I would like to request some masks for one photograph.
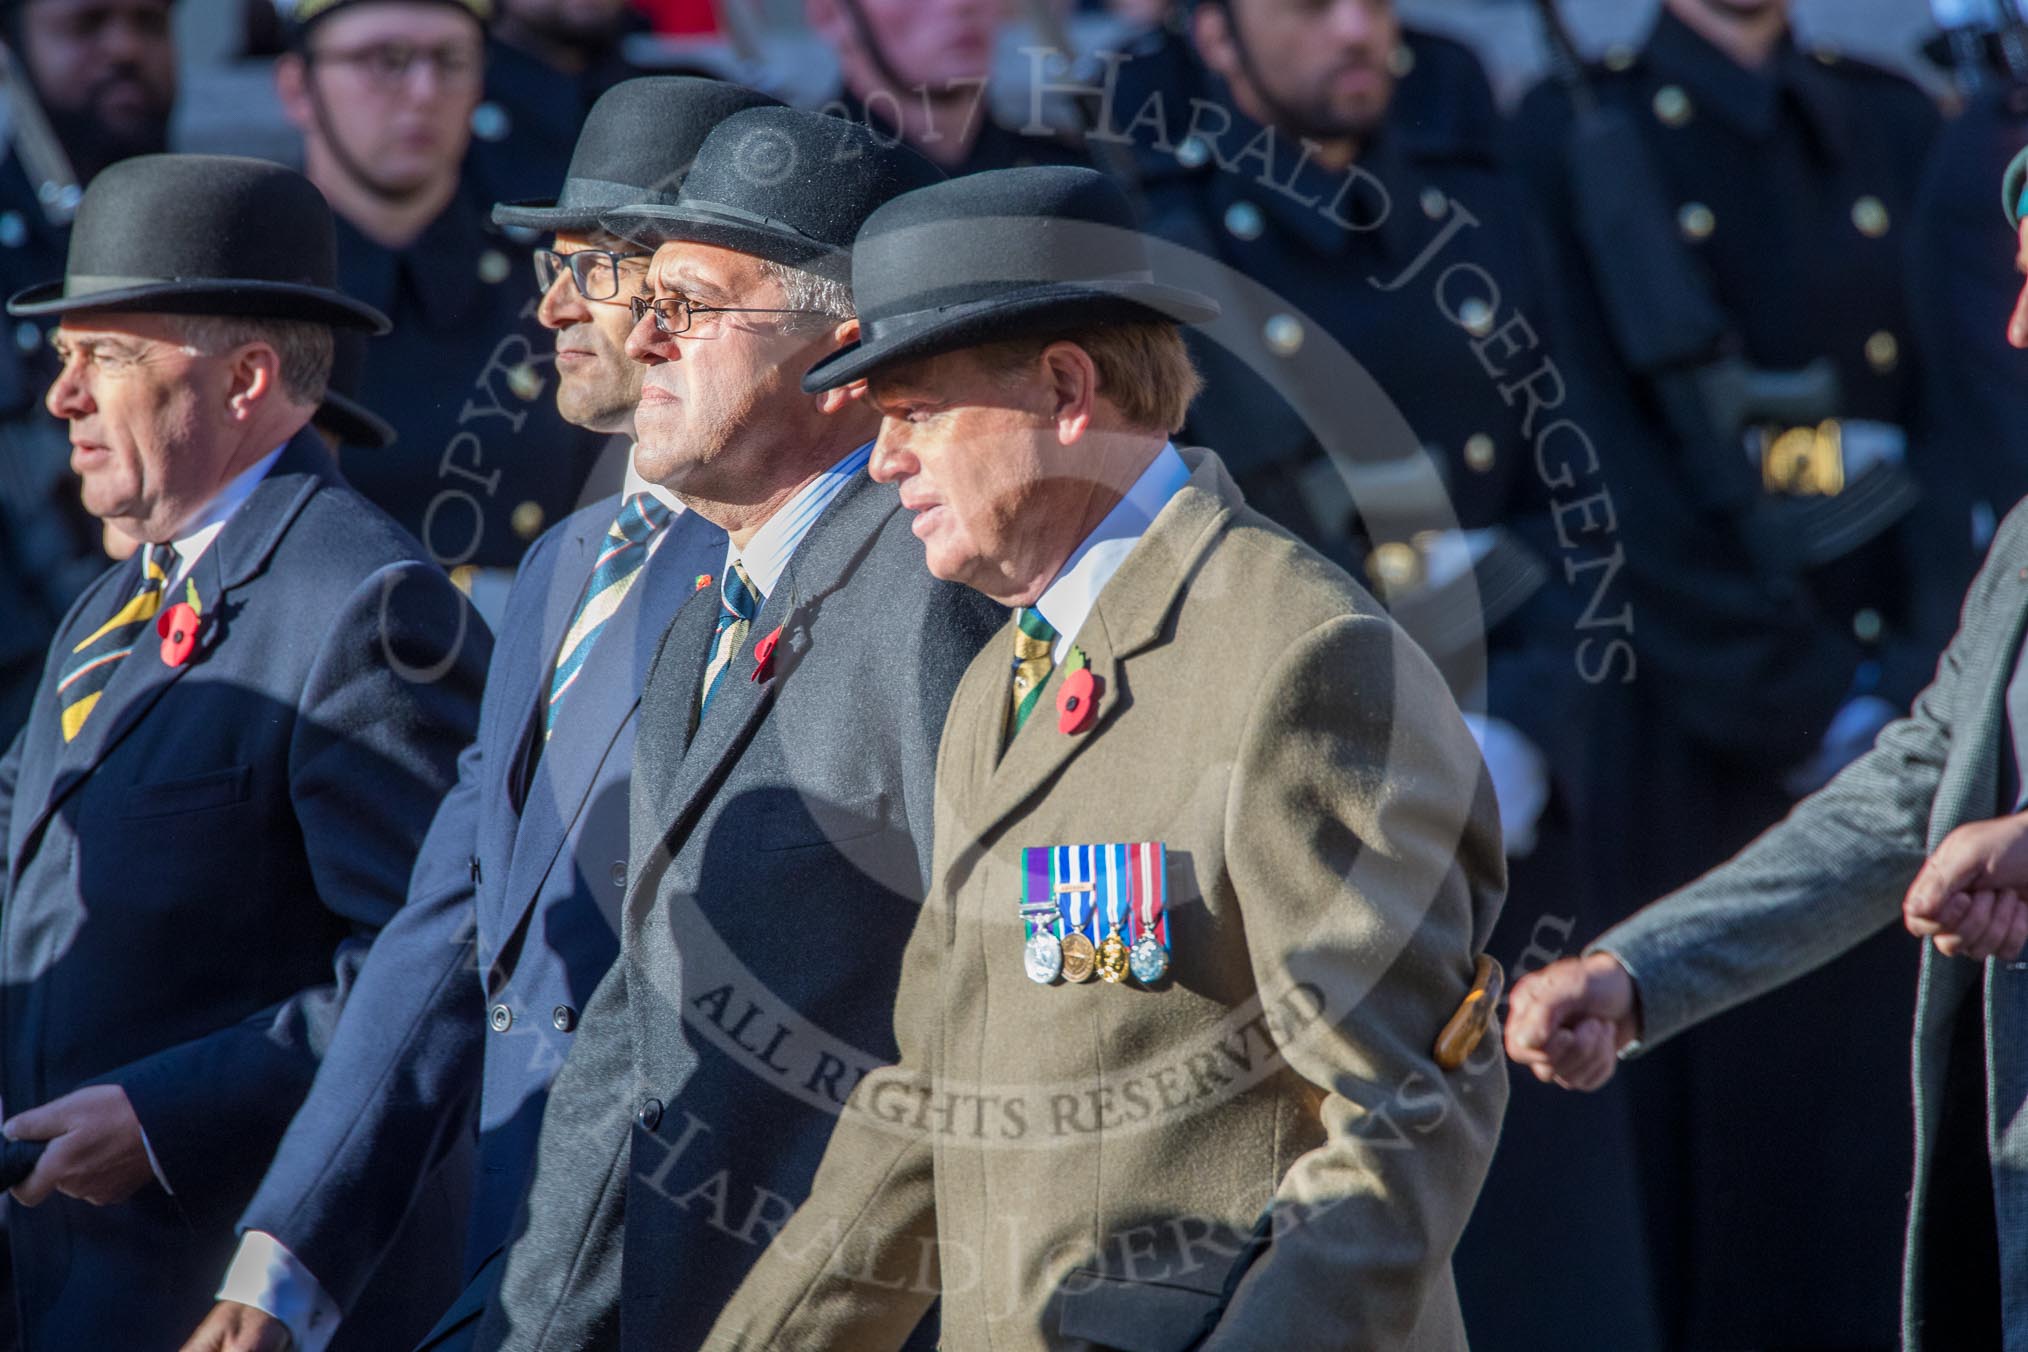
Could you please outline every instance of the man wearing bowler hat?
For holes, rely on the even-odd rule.
[[[263,161],[211,156],[146,156],[106,169],[83,196],[63,279],[15,295],[11,314],[58,314],[61,369],[46,403],[67,424],[86,508],[143,546],[84,593],[59,630],[30,722],[0,764],[7,904],[0,912],[0,1082],[13,1142],[46,1142],[8,1220],[25,1347],[172,1349],[203,1314],[242,1209],[307,1089],[374,934],[395,914],[425,826],[474,730],[490,637],[413,539],[344,485],[309,424],[324,390],[334,328],[380,330],[381,315],[337,291],[330,209],[302,176]],[[442,1256],[463,1222],[462,1179],[420,1199],[375,1311],[351,1345],[374,1349],[415,1334],[420,1305],[440,1297],[458,1273]]]
[[[860,223],[883,201],[940,177],[922,158],[842,119],[764,107],[731,116],[708,137],[674,205],[645,201],[604,216],[608,230],[658,246],[628,348],[646,367],[637,424],[639,467],[729,533],[710,583],[666,632],[643,694],[620,958],[593,996],[543,1122],[523,1233],[508,1254],[503,1285],[480,1325],[483,1349],[679,1349],[700,1347],[713,1315],[804,1191],[854,1078],[895,1053],[888,1021],[900,952],[925,890],[935,736],[956,678],[996,622],[975,596],[922,574],[896,495],[863,473],[876,420],[844,393],[805,396],[795,382],[854,333],[847,248]]]
[[[190,1352],[239,1352],[281,1346],[285,1331],[299,1352],[321,1352],[354,1308],[403,1216],[477,1099],[479,1152],[466,1275],[503,1246],[525,1186],[548,1086],[567,1053],[587,999],[617,953],[636,706],[656,641],[677,609],[724,560],[725,533],[677,503],[665,488],[632,474],[625,489],[574,514],[540,538],[521,567],[490,669],[478,737],[460,760],[458,784],[440,806],[411,881],[410,903],[381,937],[296,1123],[241,1223],[245,1236],[213,1312]],[[496,206],[500,223],[553,233],[553,246],[534,251],[542,322],[555,333],[559,409],[574,425],[631,438],[642,370],[623,349],[633,319],[625,299],[643,289],[648,255],[598,229],[600,211],[642,199],[670,203],[704,135],[732,111],[773,101],[730,84],[668,76],[618,84],[591,112],[561,191],[550,200]]]
[[[810,1193],[715,1328],[709,1347],[896,1348],[931,1295],[903,1280],[925,1242],[937,1245],[945,1345],[969,1348],[1463,1348],[1449,1259],[1493,1152],[1506,1080],[1461,1066],[1496,994],[1482,951],[1504,892],[1501,833],[1483,764],[1438,671],[1349,577],[1245,506],[1217,456],[1168,442],[1198,385],[1177,327],[1215,313],[1198,295],[1156,283],[1123,194],[1085,169],[1037,168],[986,173],[910,193],[871,216],[854,249],[862,341],[813,369],[804,388],[833,392],[862,379],[883,420],[870,472],[898,489],[934,575],[968,584],[1001,605],[1005,628],[968,669],[949,708],[938,769],[934,886],[904,961],[895,1019],[901,1061],[862,1080]]]

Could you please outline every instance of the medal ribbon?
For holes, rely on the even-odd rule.
[[[1170,945],[1166,908],[1166,845],[1161,842],[1143,842],[1120,848],[1129,855],[1129,881],[1132,894],[1133,936],[1135,940],[1152,933],[1166,951]]]
[[[1081,884],[1085,886],[1074,890],[1066,889],[1058,892],[1065,926],[1063,934],[1081,933],[1097,942],[1092,891],[1087,890],[1094,882],[1093,873],[1092,846],[1065,846],[1055,849],[1056,885]]]
[[[1053,933],[1057,903],[1052,884],[1051,851],[1049,847],[1030,847],[1023,850],[1024,892],[1020,907],[1024,928],[1024,941],[1037,938],[1038,924],[1046,915]]]

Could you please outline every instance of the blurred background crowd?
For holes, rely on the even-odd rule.
[[[58,277],[80,187],[120,157],[168,148],[261,155],[301,166],[338,212],[342,286],[395,318],[392,336],[343,351],[326,430],[354,483],[398,517],[486,611],[542,529],[619,482],[627,452],[562,420],[551,396],[530,238],[492,225],[490,204],[554,195],[590,102],[636,72],[707,73],[868,123],[914,144],[951,173],[1044,162],[1091,163],[1125,181],[1150,233],[1205,261],[1226,313],[1195,351],[1208,382],[1187,434],[1222,453],[1254,503],[1370,583],[1451,677],[1496,777],[1514,880],[1495,955],[1523,972],[1725,858],[1863,749],[1926,683],[1993,526],[2028,488],[2028,360],[2004,342],[2017,251],[1995,207],[2000,171],[2028,136],[2028,21],[2011,0],[1565,0],[726,0],[499,0],[489,32],[426,0],[362,7],[301,45],[274,0],[0,0],[7,54],[0,66],[0,289]],[[1482,1348],[1887,1348],[1895,1342],[1900,1234],[1911,1156],[1906,1060],[1916,948],[1895,931],[1799,984],[1677,1041],[1603,1094],[1579,1099],[1518,1081],[1502,1152],[1456,1264],[1473,1340]],[[122,548],[78,507],[64,427],[41,407],[54,362],[40,323],[0,330],[0,734],[20,726],[51,635],[77,592]]]

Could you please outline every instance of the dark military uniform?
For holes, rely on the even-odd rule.
[[[1655,393],[1621,361],[1597,284],[1608,261],[1584,252],[1570,181],[1571,99],[1557,84],[1535,89],[1517,114],[1515,149],[1540,197],[1563,267],[1561,331],[1583,346],[1598,417],[1593,431],[1627,537],[1639,729],[1601,801],[1620,811],[1595,846],[1624,909],[1661,894],[1725,859],[1787,810],[1784,779],[1816,753],[1837,712],[1865,694],[1903,710],[1930,675],[1971,568],[1966,509],[1943,479],[1874,497],[1871,488],[1921,476],[1926,445],[1904,282],[1905,230],[1937,114],[1914,85],[1875,67],[1781,43],[1763,70],[1744,69],[1666,12],[1641,52],[1617,51],[1590,78],[1601,104],[1631,114],[1694,270],[1727,318],[1731,353],[1764,370],[1792,372],[1824,357],[1837,374],[1834,404],[1791,413],[1789,423],[1863,419],[1904,431],[1904,466],[1862,481],[1852,460],[1846,481],[1784,477],[1782,457],[1747,470],[1752,512],[1851,511],[1843,532],[1807,536],[1817,553],[1783,574],[1754,566],[1750,519],[1704,508],[1713,471],[1734,472],[1725,435],[1699,460],[1673,432]],[[1911,1158],[1907,1049],[1916,949],[1899,931],[1879,936],[1830,968],[1686,1036],[1632,1073],[1669,1336],[1686,1346],[1886,1347],[1894,1342],[1904,1196]],[[1837,1243],[1797,1243],[1798,1228],[1835,1220]]]
[[[1923,363],[1921,371],[1931,444],[1940,448],[1932,473],[1956,477],[1958,494],[1973,505],[1975,543],[1983,549],[1999,519],[2028,492],[2028,354],[2009,345],[2005,328],[2022,280],[2015,267],[2017,246],[1995,213],[1991,186],[2028,138],[2028,89],[1987,86],[1944,126],[1932,150],[1910,226],[1910,311],[1918,349],[1947,356]]]
[[[473,141],[468,157],[469,172],[483,188],[481,195],[506,202],[541,198],[563,180],[585,115],[599,96],[615,84],[642,73],[625,62],[616,47],[591,62],[584,71],[574,74],[559,70],[525,50],[489,36],[484,97],[472,115]]]
[[[605,439],[563,421],[554,400],[554,341],[533,316],[538,302],[527,252],[485,224],[469,184],[409,248],[391,252],[365,237],[341,216],[338,221],[339,276],[344,293],[381,309],[394,323],[393,333],[369,345],[359,397],[397,429],[400,450],[395,454],[347,457],[345,474],[356,487],[418,536],[435,559],[447,566],[512,568],[540,531],[572,512]]]
[[[1580,416],[1553,368],[1545,282],[1518,190],[1498,167],[1493,99],[1476,61],[1456,43],[1412,35],[1385,128],[1362,148],[1351,173],[1318,169],[1293,136],[1271,135],[1239,113],[1214,77],[1199,71],[1194,92],[1171,65],[1122,66],[1108,127],[1133,132],[1149,228],[1260,285],[1256,292],[1226,276],[1186,280],[1218,295],[1224,314],[1193,344],[1207,387],[1190,414],[1189,439],[1218,446],[1250,501],[1372,585],[1445,671],[1461,701],[1517,728],[1546,757],[1551,793],[1532,854],[1514,861],[1508,902],[1489,949],[1509,967],[1539,966],[1604,921],[1589,910],[1579,844],[1588,834],[1592,753],[1613,743],[1614,699],[1594,697],[1588,681],[1614,679],[1607,630],[1584,626],[1625,606],[1612,587],[1614,536],[1579,456],[1570,476],[1537,470],[1533,439],[1555,420]],[[1454,1266],[1474,1345],[1641,1349],[1655,1342],[1623,1094],[1575,1097],[1516,1082],[1501,1152]],[[1166,121],[1158,127],[1149,99],[1159,92]],[[1328,356],[1335,341],[1357,365]]]
[[[70,470],[66,426],[46,413],[42,400],[59,367],[45,337],[53,322],[23,320],[0,333],[0,745],[8,744],[25,721],[49,643],[73,600],[105,567],[98,524],[82,510],[76,479]],[[0,165],[0,294],[8,294],[64,274],[69,228],[50,223],[19,161],[10,154]]]
[[[977,134],[964,160],[946,171],[952,176],[987,170],[1042,165],[1090,165],[1090,161],[1065,133],[1055,130],[1043,135],[1030,135],[1020,129],[1004,126],[994,118],[990,95],[982,94]],[[871,127],[891,139],[898,135],[891,121],[847,91],[840,91],[835,97],[818,107],[816,111]]]

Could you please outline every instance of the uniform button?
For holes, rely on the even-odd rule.
[[[1876,642],[1880,638],[1883,628],[1883,621],[1879,612],[1871,608],[1864,608],[1855,613],[1852,620],[1853,635],[1862,643],[1869,644]]]
[[[1427,217],[1433,220],[1440,219],[1446,212],[1449,200],[1447,194],[1439,187],[1431,186],[1423,189],[1420,195],[1420,204]]]
[[[545,513],[540,503],[533,501],[525,501],[513,509],[510,520],[512,528],[522,540],[532,540],[541,532],[545,519]]]
[[[1405,542],[1394,541],[1380,544],[1368,557],[1366,567],[1369,577],[1385,591],[1392,592],[1411,587],[1420,582],[1423,571],[1421,556],[1413,546]]]
[[[1399,44],[1389,53],[1389,72],[1397,79],[1403,79],[1412,73],[1416,65],[1415,52],[1405,44]]]
[[[1200,168],[1209,161],[1210,153],[1209,148],[1203,140],[1193,135],[1187,137],[1179,143],[1175,152],[1178,163],[1188,169]]]
[[[1685,238],[1693,242],[1700,242],[1709,238],[1715,228],[1715,217],[1710,208],[1700,202],[1691,202],[1683,205],[1678,212],[1679,229]]]
[[[491,1028],[498,1033],[505,1033],[512,1027],[513,1015],[511,1010],[505,1003],[498,1003],[491,1008],[489,1019]]]
[[[1264,324],[1263,337],[1271,350],[1284,357],[1291,356],[1301,348],[1304,338],[1304,332],[1301,323],[1294,316],[1284,313],[1272,316]]]
[[[1694,109],[1688,94],[1679,85],[1669,84],[1657,90],[1652,100],[1652,107],[1656,116],[1666,127],[1679,128],[1685,125],[1692,119]]]
[[[511,116],[497,103],[487,100],[474,108],[470,121],[473,134],[481,140],[491,142],[503,141],[511,131]]]
[[[525,362],[515,366],[508,372],[507,383],[510,390],[525,402],[534,400],[543,390],[543,378],[533,365]]]
[[[663,1104],[659,1099],[649,1098],[643,1102],[637,1112],[637,1122],[645,1130],[653,1132],[658,1126],[663,1114]]]
[[[20,247],[27,242],[28,234],[26,218],[20,212],[11,210],[0,214],[0,245],[11,249]]]
[[[1495,466],[1496,448],[1492,437],[1483,433],[1476,433],[1466,439],[1463,449],[1463,457],[1468,467],[1477,472],[1488,472]]]
[[[1632,68],[1636,61],[1638,53],[1632,45],[1621,43],[1610,46],[1604,54],[1603,63],[1607,70],[1617,73],[1622,73]]]
[[[1898,365],[1898,340],[1891,331],[1881,330],[1870,336],[1865,345],[1865,352],[1868,362],[1876,373],[1884,375],[1893,372]]]
[[[1472,297],[1459,304],[1457,317],[1459,324],[1472,336],[1482,338],[1492,331],[1494,314],[1492,307],[1482,298]]]
[[[560,1032],[569,1033],[576,1027],[577,1015],[572,1008],[566,1005],[558,1005],[553,1011],[552,1019],[554,1027]]]
[[[1229,233],[1242,240],[1249,241],[1259,238],[1264,228],[1264,219],[1259,208],[1250,202],[1240,201],[1232,204],[1224,213],[1224,224]]]
[[[612,883],[615,887],[624,888],[627,882],[627,866],[625,861],[617,861],[611,866],[610,875]]]
[[[1813,50],[1812,55],[1820,64],[1827,66],[1836,66],[1842,59],[1842,53],[1837,47],[1827,44],[1818,46]]]
[[[490,285],[496,285],[506,280],[513,268],[506,254],[496,249],[486,249],[479,254],[477,262],[477,272],[481,280]]]
[[[1890,227],[1890,217],[1886,207],[1877,196],[1867,195],[1856,199],[1851,210],[1851,218],[1856,228],[1866,237],[1876,239],[1885,235]]]

